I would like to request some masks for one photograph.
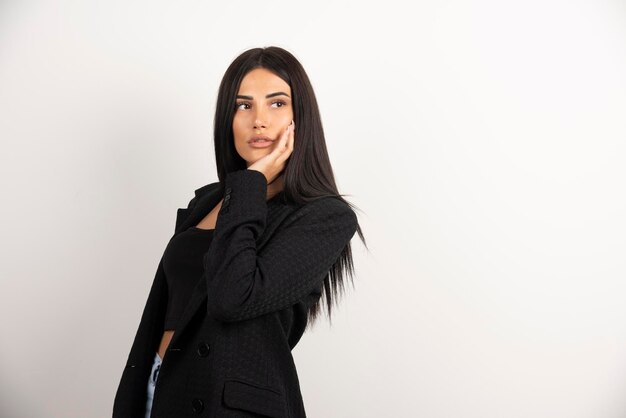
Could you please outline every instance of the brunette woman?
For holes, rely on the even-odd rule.
[[[345,273],[353,274],[350,242],[356,230],[365,244],[353,207],[338,192],[326,147],[320,115],[311,83],[300,63],[292,54],[278,47],[248,49],[228,67],[219,88],[214,125],[214,140],[218,181],[197,188],[187,207],[178,209],[174,232],[161,258],[115,398],[113,417],[279,417],[304,418],[306,414],[296,369],[291,352],[308,326],[318,317],[322,300],[326,303],[329,320],[332,306],[343,287]]]

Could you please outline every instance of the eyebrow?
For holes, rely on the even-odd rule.
[[[289,97],[289,95],[283,92],[273,92],[275,93],[271,93],[265,96],[265,98],[269,98],[277,96],[282,95]],[[236,98],[239,99],[253,100],[253,98],[252,96],[242,95],[237,95]]]

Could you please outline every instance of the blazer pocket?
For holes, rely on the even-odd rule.
[[[253,383],[238,379],[229,379],[225,381],[223,391],[223,402],[229,407],[256,413],[275,418],[284,418],[288,417],[286,400],[284,394],[276,389],[262,386]]]

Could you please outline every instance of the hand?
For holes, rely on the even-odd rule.
[[[253,163],[247,169],[252,170],[256,170],[264,174],[267,180],[268,184],[275,180],[284,169],[286,160],[292,154],[295,134],[295,122],[292,120],[291,124],[286,129],[276,142],[277,142],[270,154],[266,155]]]

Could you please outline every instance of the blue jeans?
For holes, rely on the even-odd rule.
[[[147,396],[146,411],[145,418],[150,418],[155,387],[162,360],[158,354],[159,353],[155,353],[152,369],[148,382],[147,387]]]

